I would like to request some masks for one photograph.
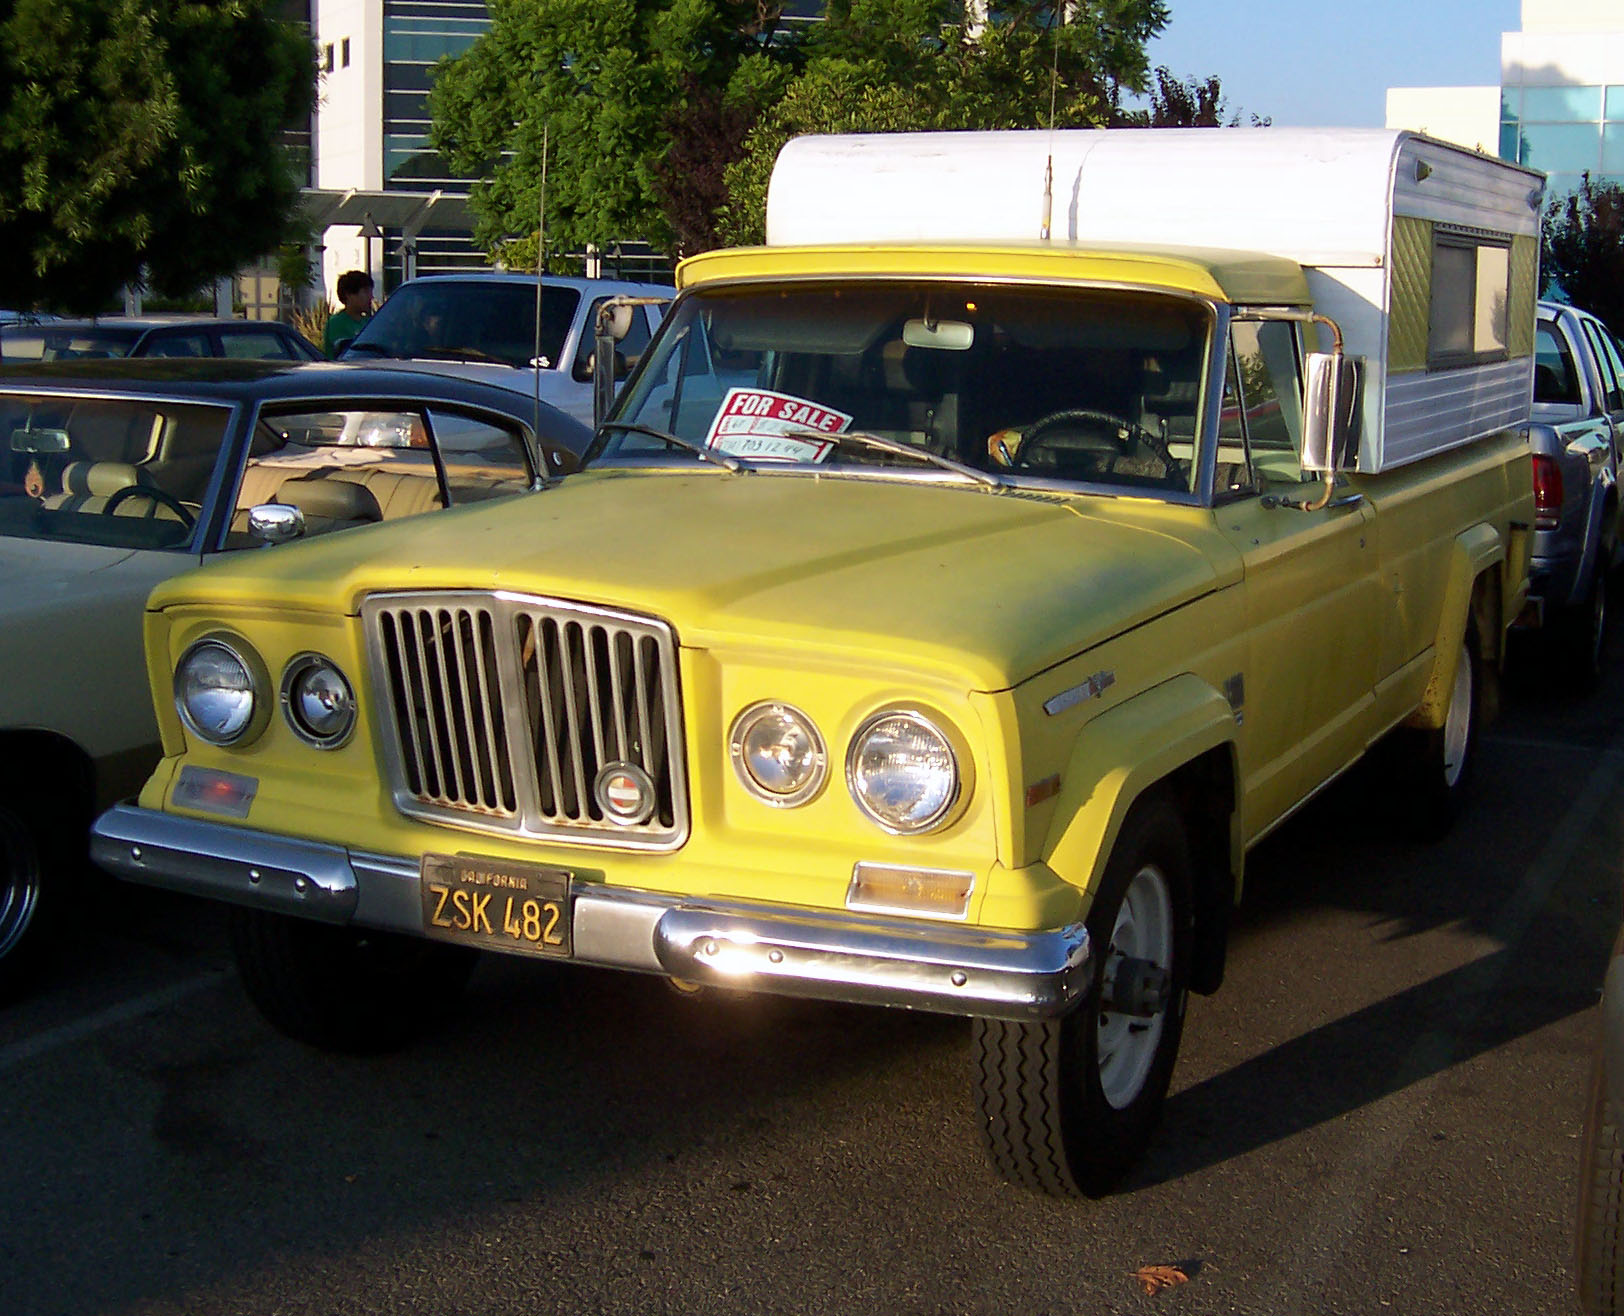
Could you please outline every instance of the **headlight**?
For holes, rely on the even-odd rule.
[[[947,736],[921,714],[893,709],[870,718],[860,727],[851,744],[846,765],[848,784],[855,802],[875,822],[888,831],[908,834],[925,830],[942,820],[959,797],[960,781],[958,763]]]
[[[337,748],[347,740],[355,725],[356,703],[350,684],[335,664],[319,654],[305,653],[294,658],[284,671],[281,688],[281,701],[286,720],[296,736],[319,748]]]
[[[255,724],[257,699],[255,675],[247,658],[224,640],[209,637],[190,646],[177,664],[174,679],[175,704],[185,725],[196,735],[214,745],[231,745],[243,739]]]
[[[736,773],[749,792],[770,805],[788,807],[806,802],[819,792],[827,774],[827,757],[823,740],[809,717],[789,705],[767,701],[747,708],[735,719],[730,735],[730,752]]]

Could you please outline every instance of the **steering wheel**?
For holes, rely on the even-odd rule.
[[[1114,413],[1088,408],[1069,408],[1051,412],[1027,427],[1017,452],[1016,466],[1027,466],[1033,453],[1043,448],[1051,434],[1070,429],[1086,431],[1079,447],[1095,451],[1104,450],[1123,455],[1131,451],[1134,440],[1140,435],[1138,427],[1125,418]]]
[[[176,513],[186,529],[191,530],[195,524],[195,516],[180,500],[166,491],[155,487],[139,485],[130,485],[118,489],[109,496],[102,510],[104,514],[113,514],[118,506],[132,497],[143,497]]]

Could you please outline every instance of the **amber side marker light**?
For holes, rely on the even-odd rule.
[[[851,909],[962,920],[966,917],[974,883],[974,874],[962,871],[925,869],[858,862],[854,867],[845,903]]]

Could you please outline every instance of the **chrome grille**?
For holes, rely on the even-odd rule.
[[[447,591],[373,596],[361,608],[395,802],[408,815],[480,829],[564,837],[583,843],[671,849],[687,838],[688,816],[674,638],[668,625],[655,619],[558,600],[501,593]],[[623,763],[641,768],[655,786],[652,815],[632,825],[606,816],[594,793],[602,770]]]

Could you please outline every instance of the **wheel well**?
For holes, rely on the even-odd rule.
[[[25,795],[44,801],[55,811],[69,813],[71,821],[88,824],[95,808],[96,774],[91,760],[79,746],[53,733],[35,730],[0,731],[0,794],[10,798]]]
[[[1190,989],[1207,995],[1217,990],[1223,980],[1230,916],[1235,896],[1235,876],[1231,864],[1230,831],[1236,803],[1236,773],[1231,746],[1217,746],[1176,769],[1161,785],[1171,794],[1190,831],[1191,854],[1194,861],[1193,882],[1194,951],[1190,980]]]

